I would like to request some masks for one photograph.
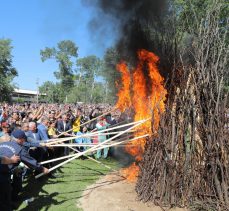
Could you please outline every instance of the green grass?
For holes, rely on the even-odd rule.
[[[82,210],[77,207],[77,203],[86,187],[94,183],[100,177],[108,173],[109,169],[106,168],[101,165],[94,162],[90,160],[79,160],[79,159],[67,164],[56,172],[58,177],[53,179],[44,177],[40,180],[35,180],[34,177],[29,177],[28,181],[24,182],[24,186],[22,194],[23,198],[29,198],[34,196],[35,200],[27,205],[23,202],[19,202],[17,210],[24,211],[31,211],[44,210],[57,211]],[[114,169],[118,169],[118,165],[116,161],[108,158],[108,159],[102,161],[103,163],[108,165]]]

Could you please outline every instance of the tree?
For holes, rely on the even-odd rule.
[[[1,80],[0,87],[0,93],[1,93],[0,97],[0,101],[6,101],[10,100],[10,94],[11,94],[13,90],[13,85],[12,87],[11,83],[14,77],[18,75],[17,72],[17,71],[12,65],[12,57],[13,57],[11,53],[13,47],[11,45],[11,40],[7,39],[0,39],[0,82]]]
[[[77,72],[79,76],[78,85],[77,87],[82,84],[83,80],[84,81],[87,83],[87,87],[85,87],[87,90],[87,94],[89,94],[89,101],[92,102],[93,102],[95,92],[94,91],[96,83],[96,81],[99,75],[101,75],[101,73],[102,61],[97,57],[93,55],[91,55],[77,60],[77,67],[78,67],[76,71]]]
[[[113,48],[108,48],[106,52],[104,57],[104,61],[101,73],[106,82],[105,85],[106,83],[105,89],[107,98],[107,102],[114,103],[116,99],[116,95],[117,91],[116,82],[117,81],[120,79],[120,75],[118,71],[116,70],[116,66],[120,61],[120,57],[117,50],[116,50],[114,46]]]
[[[78,56],[78,48],[75,44],[75,43],[69,40],[65,40],[58,43],[56,49],[55,47],[51,48],[47,47],[43,50],[40,51],[41,59],[44,63],[47,59],[55,59],[59,64],[59,70],[53,73],[58,80],[60,80],[60,84],[63,89],[65,94],[67,94],[71,89],[74,85],[74,76],[73,67],[74,61]]]
[[[60,83],[54,83],[50,81],[45,81],[42,86],[39,87],[39,92],[43,94],[47,94],[45,96],[41,96],[40,98],[45,101],[49,103],[59,103],[63,101],[64,97],[63,89],[61,87]]]

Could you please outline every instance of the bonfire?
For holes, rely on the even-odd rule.
[[[153,120],[141,125],[139,129],[134,135],[136,137],[146,134],[155,135],[159,124],[160,119],[160,115],[164,112],[165,108],[165,104],[166,96],[167,92],[164,86],[164,81],[163,77],[159,74],[158,66],[159,58],[153,53],[143,49],[142,49],[137,52],[138,56],[138,62],[136,68],[130,70],[127,64],[123,61],[117,65],[117,69],[121,74],[121,78],[122,84],[120,89],[117,95],[118,99],[116,106],[118,108],[123,112],[130,108],[134,111],[134,121],[138,121],[142,119],[147,119],[149,118]],[[142,158],[145,148],[146,141],[151,139],[147,138],[144,138],[128,143],[125,149],[130,154],[135,158],[136,162],[129,167],[121,171],[127,179],[131,181],[135,181],[137,177],[139,171],[138,162],[142,160]]]

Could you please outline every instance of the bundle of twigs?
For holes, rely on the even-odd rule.
[[[187,67],[183,63],[182,68],[183,75],[179,85],[176,89],[175,95],[167,101],[167,109],[161,119],[158,135],[153,141],[148,143],[143,159],[140,165],[141,169],[136,188],[137,193],[141,200],[146,201],[152,201],[160,205],[179,206],[187,206],[191,207],[195,210],[227,210],[229,206],[229,132],[227,115],[228,109],[227,93],[224,87],[228,64],[228,46],[225,41],[227,33],[220,30],[218,18],[221,5],[217,5],[206,17],[207,22],[200,23],[199,29],[194,48],[195,65]]]

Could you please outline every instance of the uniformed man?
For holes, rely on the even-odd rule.
[[[20,157],[15,155],[10,158],[2,156],[0,156],[0,164],[8,164],[6,165],[11,164],[18,163],[20,161]]]
[[[23,143],[25,142],[26,138],[24,131],[20,130],[16,130],[11,134],[14,138],[12,141],[6,142],[0,144],[0,156],[2,157],[6,157],[10,158],[15,155],[20,157],[21,161],[27,166],[39,172],[44,172],[42,173],[48,174],[49,170],[45,168],[38,164],[36,160],[29,155],[27,150],[23,147]],[[7,210],[12,210],[11,205],[11,188],[10,179],[11,171],[17,167],[19,163],[18,162],[15,164],[9,164],[11,165],[4,164],[0,164],[0,210],[3,211]]]

